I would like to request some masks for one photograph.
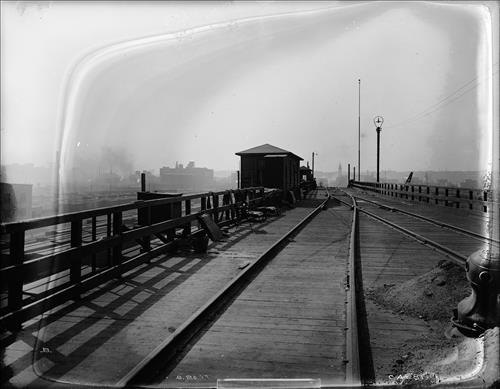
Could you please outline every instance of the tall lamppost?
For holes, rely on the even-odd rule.
[[[376,116],[374,119],[375,127],[376,125],[377,139],[377,183],[379,183],[379,176],[380,156],[380,137],[381,127],[383,123],[384,119],[380,116]]]

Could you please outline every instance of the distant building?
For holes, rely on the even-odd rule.
[[[437,179],[436,182],[436,186],[440,186],[444,187],[451,186],[449,181],[446,179]]]
[[[340,162],[338,168],[337,172],[337,176],[334,182],[334,186],[339,187],[347,187],[347,176],[343,175],[342,166]]]
[[[178,192],[211,190],[214,186],[214,173],[212,169],[195,167],[195,162],[191,160],[185,168],[182,164],[176,163],[175,168],[165,167],[160,168],[160,184],[162,190],[176,191]]]
[[[1,210],[0,219],[3,222],[7,222],[17,220],[28,219],[32,217],[32,184],[20,184],[0,183]]]
[[[472,179],[466,179],[460,183],[460,187],[462,188],[473,189],[477,189],[481,188],[479,186],[478,180]]]
[[[300,175],[299,165],[302,158],[289,151],[267,144],[259,146],[236,153],[241,159],[241,188],[259,186],[263,186],[269,188],[277,188],[286,191],[299,189]]]

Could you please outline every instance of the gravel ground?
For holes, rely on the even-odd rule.
[[[482,361],[482,339],[465,338],[450,326],[451,309],[456,308],[458,302],[472,293],[463,268],[448,261],[442,261],[429,272],[398,285],[386,285],[366,291],[367,302],[372,303],[392,317],[397,316],[404,320],[421,320],[427,324],[428,332],[425,336],[416,337],[401,345],[397,355],[392,355],[381,363],[377,363],[376,369],[377,383],[409,383],[428,384],[466,378]]]

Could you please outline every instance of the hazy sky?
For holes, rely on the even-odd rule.
[[[105,147],[117,150],[138,169],[154,169],[195,160],[197,165],[219,170],[239,168],[234,153],[266,142],[289,150],[309,161],[315,150],[317,170],[336,170],[339,163],[357,165],[358,125],[358,78],[361,82],[361,170],[376,169],[376,133],[372,118],[380,114],[386,119],[381,134],[381,170],[473,170],[487,167],[490,145],[492,107],[490,97],[492,84],[498,84],[498,64],[490,51],[491,22],[488,8],[477,2],[454,4],[435,2],[368,2],[189,3],[59,2],[49,3],[1,2],[2,164],[31,163],[47,166],[61,149],[63,166],[70,167],[96,158]]]

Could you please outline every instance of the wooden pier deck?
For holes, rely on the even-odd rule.
[[[262,222],[246,222],[229,227],[223,241],[210,243],[207,253],[201,254],[181,250],[174,254],[163,254],[123,274],[121,279],[109,281],[54,309],[24,323],[20,332],[7,332],[1,340],[3,355],[2,386],[23,387],[63,387],[67,384],[114,385],[178,328],[225,285],[244,270],[324,199],[324,191],[316,192],[317,199],[304,202]],[[349,326],[346,316],[348,255],[350,250],[352,212],[350,208],[332,201],[329,206],[310,221],[225,309],[178,354],[170,366],[150,378],[152,386],[171,387],[214,386],[220,378],[302,378],[321,379],[322,385],[339,385],[346,382],[346,330]],[[377,291],[397,287],[433,271],[439,263],[450,258],[360,212],[358,232],[359,246],[356,262],[360,275],[358,325],[361,334],[360,353],[363,378],[377,383],[392,382],[390,377],[401,371],[411,371],[410,359],[428,358],[445,343],[443,322],[383,306],[373,296]],[[425,204],[352,190],[347,191],[390,206],[413,212],[481,234],[487,233],[497,220],[492,213]],[[448,243],[467,256],[481,246],[481,242],[459,244],[462,238],[449,238],[448,232],[426,227],[423,221],[409,219],[373,205],[371,211],[381,215],[390,213],[391,219]],[[474,366],[461,361],[463,371],[470,371]],[[358,206],[369,208],[369,203],[360,200]],[[438,303],[429,295],[428,304]],[[450,316],[457,303],[448,307]],[[452,358],[442,366],[452,364]]]
[[[316,217],[278,254],[211,327],[202,334],[190,350],[186,351],[173,370],[154,380],[154,384],[162,387],[177,385],[179,379],[201,375],[208,380],[214,381],[218,378],[313,378],[336,384],[345,383],[345,349],[346,295],[345,274],[349,249],[350,227],[352,214],[346,206],[333,206]]]
[[[360,242],[358,265],[361,273],[364,298],[363,314],[366,319],[359,324],[367,334],[363,345],[365,352],[362,363],[369,368],[364,372],[367,378],[379,383],[386,383],[399,374],[415,372],[414,366],[406,365],[408,356],[426,358],[430,367],[433,358],[438,358],[438,350],[442,347],[450,347],[451,342],[445,338],[443,322],[426,316],[423,308],[421,314],[411,314],[403,309],[399,310],[382,306],[374,296],[392,288],[398,288],[419,277],[424,277],[449,258],[444,255],[385,225],[364,214],[360,214],[359,238]],[[488,235],[489,228],[495,221],[493,211],[488,212],[439,206],[349,189],[348,193],[361,196],[357,203],[361,207],[369,205],[362,198],[424,216],[442,223],[453,225],[479,234]],[[468,239],[462,234],[453,235],[444,228],[430,225],[424,221],[403,215],[399,215],[382,208],[379,211],[366,207],[378,215],[388,214],[388,218],[427,237],[447,245],[467,256],[477,250],[485,247],[485,243],[475,239]],[[463,370],[456,369],[451,362],[443,362],[441,370],[447,372],[448,378],[462,374],[467,374],[476,367],[472,361],[463,365]],[[414,290],[407,294],[423,294],[426,300],[422,303],[431,305],[439,303],[431,291]],[[442,315],[451,318],[453,310],[459,300],[452,305],[446,306]],[[455,363],[458,353],[455,349],[455,357],[450,357]],[[471,293],[468,287],[463,297]],[[462,276],[465,281],[465,268]],[[431,285],[436,281],[429,279]]]
[[[261,223],[246,223],[230,228],[225,241],[212,243],[206,254],[183,253],[176,255],[163,255],[123,275],[122,280],[111,281],[83,295],[80,301],[71,301],[29,322],[17,336],[17,341],[5,347],[5,357],[12,371],[11,383],[23,386],[32,382],[36,386],[47,385],[52,380],[67,382],[107,385],[114,384],[181,324],[242,269],[252,262],[281,236],[312,210],[308,207],[297,207]]]

